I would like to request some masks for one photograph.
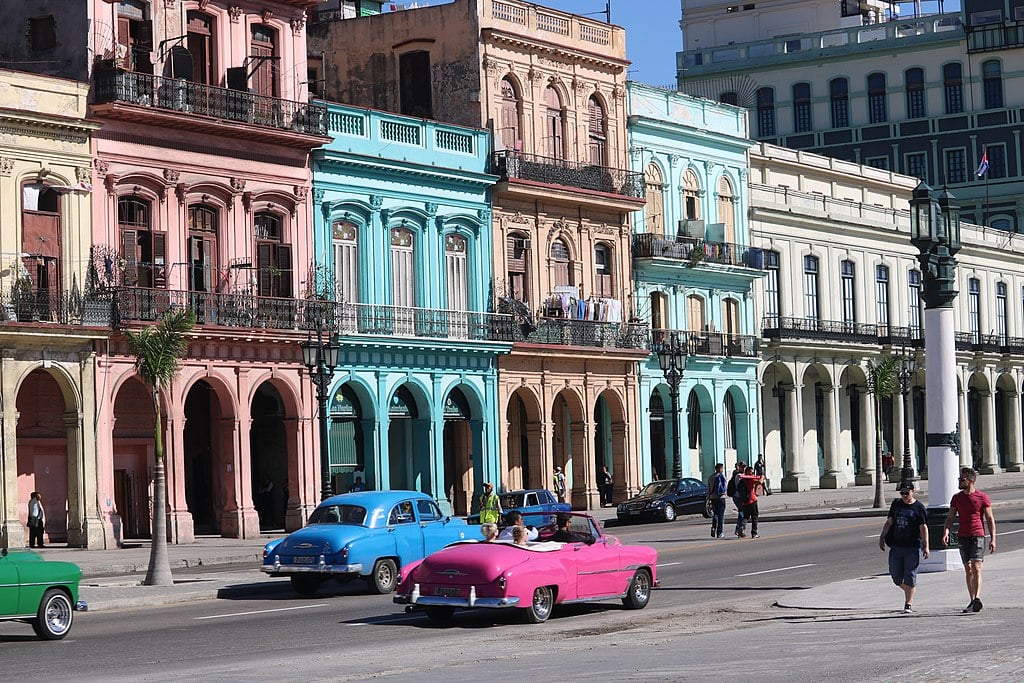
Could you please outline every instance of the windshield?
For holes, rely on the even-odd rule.
[[[352,505],[327,505],[316,508],[310,516],[308,524],[332,524],[363,525],[366,517],[366,511],[363,507]]]
[[[663,495],[672,492],[675,486],[674,482],[666,481],[648,483],[638,494],[638,496],[642,496]]]

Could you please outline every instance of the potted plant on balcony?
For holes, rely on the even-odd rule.
[[[691,267],[695,267],[705,260],[705,256],[704,245],[702,241],[696,241],[689,254],[688,265]]]
[[[38,319],[38,315],[36,309],[36,295],[32,280],[28,277],[23,276],[14,281],[12,288],[12,294],[11,301],[16,314],[17,320],[23,322],[30,322]]]

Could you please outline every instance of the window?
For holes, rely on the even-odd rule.
[[[549,255],[553,274],[552,281],[556,287],[561,286],[573,286],[573,272],[571,267],[570,254],[568,247],[561,238],[553,240]]]
[[[612,252],[610,247],[605,244],[597,244],[594,248],[594,264],[595,272],[594,295],[601,297],[614,297],[613,291],[613,283]]]
[[[700,188],[698,179],[693,170],[687,170],[683,179],[683,205],[685,218],[692,220],[701,219],[700,202]]]
[[[218,283],[217,252],[217,212],[213,207],[205,205],[193,205],[188,207],[188,265],[189,269],[188,282],[189,290],[197,292],[213,292]]]
[[[1002,144],[987,145],[985,149],[987,151],[989,166],[987,177],[994,178],[1001,178],[1006,177],[1007,173],[1006,154],[1006,146]]]
[[[758,131],[759,137],[770,137],[776,135],[775,116],[775,106],[774,89],[765,87],[758,90],[756,95],[757,103],[757,111]]]
[[[723,301],[722,308],[722,332],[730,337],[733,337],[741,333],[740,326],[740,312],[739,303],[736,299],[728,298]]]
[[[868,106],[870,124],[883,123],[887,121],[887,107],[886,78],[884,74],[876,72],[867,77]]]
[[[725,176],[719,179],[718,188],[718,221],[724,224],[724,234],[723,241],[728,244],[732,244],[736,243],[735,227],[735,215],[733,190],[730,182]]]
[[[768,251],[764,253],[766,274],[764,287],[765,291],[764,303],[765,327],[774,328],[778,327],[781,305],[781,295],[779,287],[779,272],[780,260],[779,253],[775,251]]]
[[[1007,342],[1007,323],[1008,311],[1007,288],[1006,283],[997,283],[996,288],[996,332],[999,339],[1000,345],[1005,346]]]
[[[607,154],[606,150],[607,140],[607,119],[604,108],[596,96],[591,96],[588,102],[588,139],[590,163],[597,166],[607,166]]]
[[[497,132],[505,149],[521,151],[522,143],[520,131],[521,127],[521,101],[514,85],[508,77],[501,81],[501,93],[502,99],[501,103],[500,126]]]
[[[840,128],[849,127],[849,109],[848,86],[848,78],[835,78],[830,83],[831,115],[831,123],[833,128]]]
[[[923,152],[907,154],[905,158],[906,162],[906,174],[912,176],[916,177],[921,180],[927,182],[928,177],[927,166],[927,153]]]
[[[736,412],[732,393],[726,393],[723,403],[723,412],[722,416],[723,422],[723,447],[726,449],[736,449]]]
[[[696,449],[700,448],[701,434],[701,412],[699,399],[695,391],[691,391],[688,398],[687,405],[688,445],[690,449]]]
[[[214,84],[212,57],[215,53],[213,48],[214,24],[213,18],[202,13],[190,10],[187,14],[187,47],[192,59],[192,74],[174,74],[180,77],[190,77],[192,82],[209,85]]]
[[[706,318],[705,313],[705,303],[702,297],[695,295],[690,295],[686,297],[687,309],[687,322],[689,331],[698,332],[704,331]]]
[[[905,71],[905,80],[907,112],[908,118],[922,118],[926,116],[924,70],[920,68],[912,68]]]
[[[889,268],[883,264],[876,266],[876,283],[877,321],[880,336],[887,336],[890,322],[890,310],[889,305],[890,295],[890,287]]]
[[[48,50],[56,47],[55,19],[52,15],[29,18],[29,37],[30,49],[34,51]]]
[[[61,206],[60,196],[56,190],[39,181],[22,184],[22,209],[21,270],[24,275],[26,270],[36,293],[57,294],[60,290],[62,247]],[[6,272],[14,271],[16,276],[19,268],[8,262]]]
[[[889,170],[889,160],[888,156],[877,156],[875,157],[870,157],[866,159],[866,164],[871,167],[885,170]]]
[[[358,228],[354,223],[344,220],[337,220],[332,223],[332,242],[334,257],[334,277],[336,290],[335,295],[337,302],[359,302],[359,233]]]
[[[1002,108],[1004,106],[1003,99],[1003,91],[1001,73],[1001,66],[999,61],[994,59],[986,61],[982,64],[984,103],[986,109]]]
[[[841,261],[841,273],[842,321],[847,332],[851,332],[856,321],[855,280],[855,265],[853,261],[847,260]]]
[[[150,20],[148,3],[143,0],[120,0],[118,12],[116,62],[121,68],[142,73],[153,74],[153,66],[150,60],[150,55],[154,48],[152,23]]]
[[[125,262],[124,271],[124,285],[134,287],[166,287],[166,237],[163,233],[152,230],[149,202],[138,196],[121,197],[118,202],[118,223],[121,236],[122,256]]]
[[[416,282],[415,253],[415,238],[412,232],[404,228],[392,228],[390,236],[391,284],[392,303],[394,307],[394,329],[396,334],[415,334]]]
[[[262,24],[252,24],[250,29],[251,33],[250,55],[252,60],[250,83],[251,90],[257,94],[272,97],[280,97],[278,77],[279,65],[275,60],[278,56],[276,47],[277,39],[275,30]]]
[[[420,50],[403,53],[399,58],[399,83],[400,113],[423,118],[433,118],[432,101],[432,81],[430,53],[426,51]]]
[[[448,234],[445,239],[445,255],[448,310],[465,311],[469,309],[469,295],[467,265],[467,241],[465,237],[455,234]]]
[[[811,88],[809,83],[798,83],[793,86],[793,98],[794,130],[798,133],[812,131],[811,100]]]
[[[962,183],[966,181],[966,157],[965,150],[961,149],[945,150],[946,183]]]
[[[908,274],[908,320],[912,338],[917,339],[921,338],[923,315],[922,309],[923,305],[921,297],[922,292],[921,287],[921,272],[915,269],[911,269]]]
[[[979,337],[981,328],[980,313],[980,280],[971,277],[968,284],[969,300],[968,314],[969,329],[973,343],[979,343],[980,339]]]
[[[805,306],[805,316],[808,321],[816,321],[820,320],[819,298],[818,263],[818,257],[808,255],[804,257],[804,284]]]
[[[284,239],[282,217],[268,210],[256,214],[254,218],[254,234],[256,246],[257,261],[258,295],[271,297],[290,298],[292,294],[292,270],[291,247]]]
[[[562,102],[557,90],[550,85],[545,91],[544,96],[545,109],[544,118],[544,147],[549,158],[560,159],[565,158],[564,141],[564,118]]]
[[[946,114],[958,114],[963,112],[962,69],[962,65],[957,62],[943,65],[943,74],[945,98],[945,110]]]
[[[508,275],[508,294],[514,299],[521,302],[529,301],[529,295],[527,271],[528,267],[530,250],[527,245],[532,246],[532,242],[522,233],[512,233],[506,240],[506,260]]]
[[[664,195],[663,178],[659,168],[656,164],[652,163],[647,166],[645,174],[645,189],[646,203],[645,208],[646,232],[660,235],[665,233],[664,206]]]
[[[734,91],[729,91],[719,94],[719,102],[730,105],[738,106],[739,102],[738,94]]]

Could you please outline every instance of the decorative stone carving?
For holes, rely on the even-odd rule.
[[[293,193],[295,197],[296,203],[305,203],[306,200],[309,194],[309,187],[300,185],[293,185]]]
[[[507,220],[511,223],[526,224],[530,222],[530,218],[521,214],[518,210],[513,216],[509,216]]]
[[[482,224],[489,224],[491,221],[491,212],[489,209],[481,208],[477,210],[478,217]]]
[[[370,195],[369,201],[371,208],[375,210],[379,210],[382,205],[382,197],[378,195]]]
[[[667,158],[668,158],[669,167],[674,168],[678,164],[681,158],[679,155],[673,154],[669,154]]]
[[[326,192],[323,188],[318,187],[313,189],[313,202],[319,204],[323,202]]]
[[[11,175],[13,169],[14,163],[14,159],[9,157],[0,157],[0,176],[7,177]]]
[[[434,216],[437,214],[438,206],[436,203],[426,203],[425,207],[426,213],[430,216]]]
[[[241,178],[232,177],[230,180],[230,185],[233,191],[237,193],[242,192],[245,188],[246,184],[246,180]]]
[[[238,23],[242,13],[242,8],[238,5],[229,5],[227,10],[231,23]]]
[[[593,87],[590,84],[580,79],[574,77],[572,83],[573,86],[578,95],[582,96],[589,90]]]
[[[527,74],[529,80],[535,83],[540,82],[543,78],[543,74],[538,70],[531,66]]]
[[[268,23],[273,16],[273,11],[268,9],[264,9],[261,14],[262,21],[264,24]]]
[[[305,23],[305,17],[300,17],[298,18],[294,18],[290,20],[290,23],[292,30],[294,36],[301,36]]]
[[[612,90],[612,98],[615,100],[624,100],[626,95],[625,89],[620,84],[616,84]]]
[[[247,213],[252,211],[253,193],[249,191],[242,193],[242,200],[243,206]]]
[[[175,195],[180,203],[183,204],[187,201],[187,186],[183,183],[178,183],[175,187]]]
[[[75,171],[76,179],[79,183],[83,183],[91,181],[92,173],[90,167],[75,167]]]
[[[106,161],[95,159],[93,162],[93,166],[96,170],[98,175],[102,177],[107,175],[109,171],[109,163]]]
[[[166,182],[173,184],[178,182],[180,178],[180,171],[173,169],[164,169],[162,173],[164,178]]]
[[[109,174],[109,173],[104,176],[104,185],[109,195],[114,195],[116,192],[118,177],[114,174]]]

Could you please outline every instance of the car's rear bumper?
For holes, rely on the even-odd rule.
[[[399,604],[412,605],[420,607],[454,607],[471,608],[475,607],[486,608],[507,608],[517,606],[520,600],[518,596],[507,596],[498,598],[476,597],[475,587],[471,587],[469,597],[434,596],[421,594],[419,585],[416,585],[413,591],[408,594],[398,594],[393,597],[394,603]]]
[[[276,562],[272,564],[265,564],[260,567],[261,571],[272,576],[283,576],[297,574],[361,574],[364,566],[360,563],[337,565],[329,564],[287,565]]]

